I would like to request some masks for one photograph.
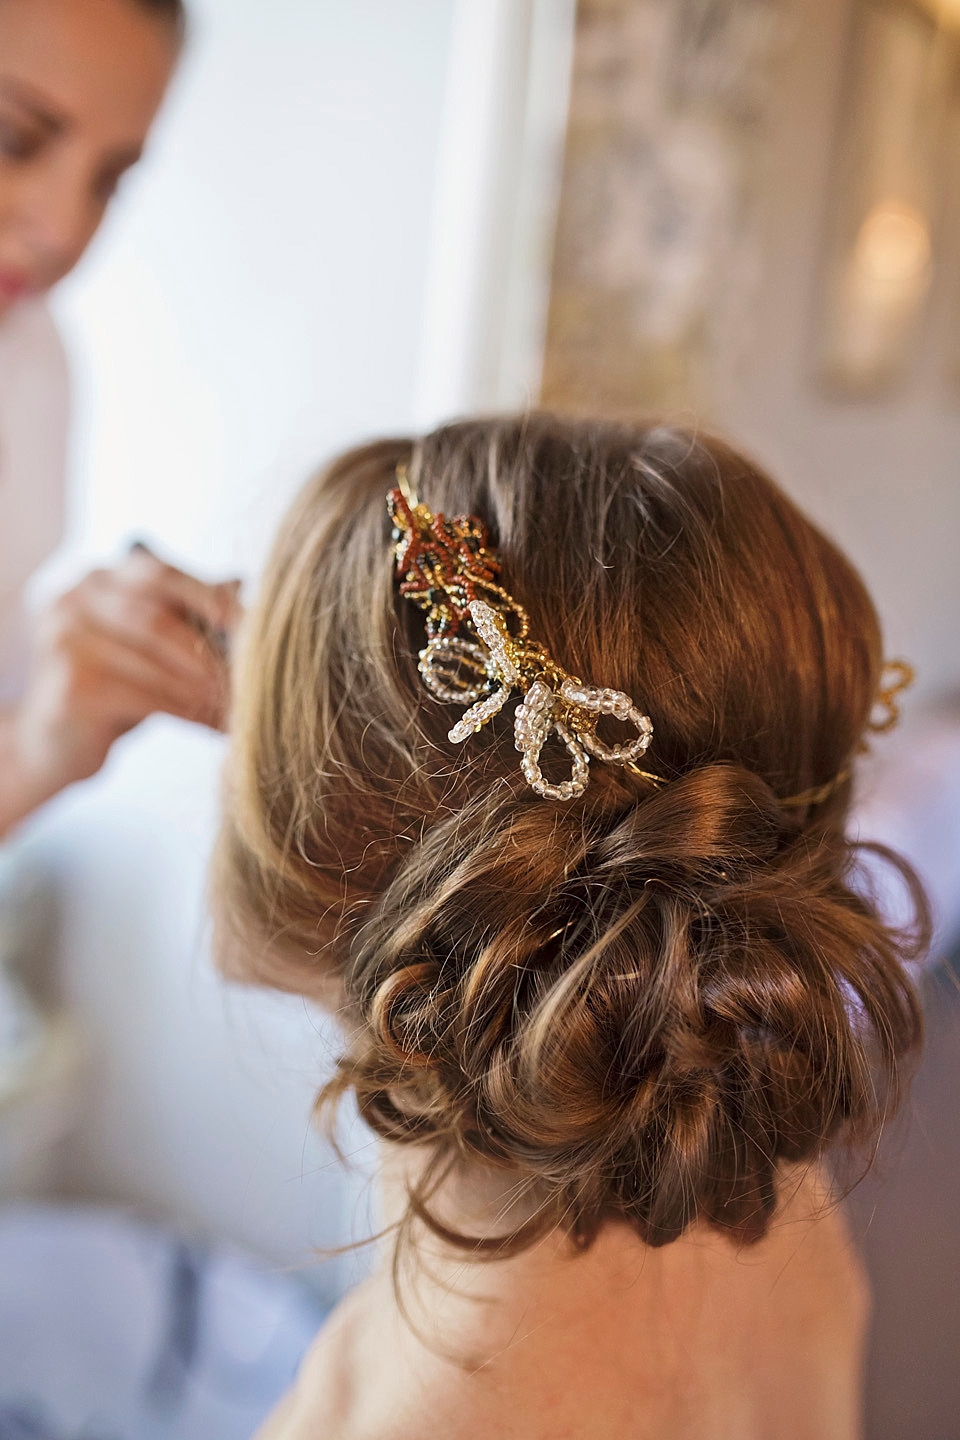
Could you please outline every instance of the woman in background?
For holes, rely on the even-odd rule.
[[[44,297],[77,263],[100,225],[117,183],[138,158],[181,51],[184,18],[180,0],[0,0],[0,835],[58,790],[97,771],[117,737],[157,710],[220,727],[224,720],[228,686],[221,637],[236,616],[235,588],[202,584],[136,548],[118,568],[90,575],[28,628],[19,605],[24,581],[61,539],[68,390],[64,358]],[[245,1258],[105,1207],[12,1206],[0,1204],[0,1435],[5,1440],[161,1440],[246,1440],[286,1385],[318,1313],[284,1278],[264,1273]],[[51,1108],[85,1079],[49,1063],[63,1035],[41,1018],[3,962],[13,908],[4,889],[0,902],[0,1196],[17,1193],[23,1152],[48,1143],[63,1123]],[[14,1123],[22,1125],[23,1143],[8,1143]]]
[[[873,1143],[920,1041],[920,1015],[906,963],[923,949],[926,912],[917,890],[918,934],[891,931],[853,880],[855,850],[845,835],[852,771],[881,681],[882,647],[876,612],[854,568],[761,472],[721,443],[665,427],[630,428],[538,417],[451,425],[418,442],[387,441],[347,454],[305,492],[283,528],[246,643],[218,880],[224,970],[320,999],[341,1017],[346,1042],[324,1106],[350,1093],[380,1139],[388,1242],[381,1266],[336,1311],[263,1439],[466,1440],[853,1440],[858,1434],[867,1294],[824,1163],[840,1147]]]
[[[61,600],[30,635],[19,602],[25,580],[61,539],[68,388],[62,349],[43,297],[75,266],[94,237],[121,177],[137,162],[177,61],[185,28],[181,0],[0,0],[0,707],[0,835],[52,794],[99,769],[114,739],[156,710],[219,725],[224,717],[226,678],[223,657],[202,636],[227,629],[235,613],[235,590],[201,584],[139,551],[117,570],[93,575]]]

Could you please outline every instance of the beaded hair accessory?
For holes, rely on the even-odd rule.
[[[627,768],[659,786],[665,779],[640,769],[636,763],[652,743],[653,723],[624,692],[589,685],[563,670],[544,646],[530,637],[527,612],[498,581],[501,565],[489,548],[486,526],[477,517],[435,515],[411,492],[404,467],[397,468],[398,487],[389,492],[387,506],[394,525],[395,563],[400,593],[425,612],[427,644],[419,654],[419,671],[428,690],[440,701],[469,707],[449,732],[450,742],[463,743],[503,710],[515,690],[524,694],[515,711],[514,734],[525,780],[540,797],[566,801],[581,795],[588,785],[590,757]],[[914,681],[914,670],[905,661],[887,661],[867,730],[883,734],[898,723],[900,693]],[[555,785],[545,779],[539,762],[544,746],[554,732],[568,752],[573,767],[569,778]],[[804,809],[821,804],[852,775],[849,765],[824,784],[779,801],[784,808]],[[598,722],[605,714],[634,727],[635,737],[619,745],[606,744],[597,733]]]
[[[428,690],[440,701],[469,707],[449,733],[450,742],[461,743],[502,712],[515,690],[523,696],[515,711],[514,736],[525,780],[539,796],[566,802],[582,794],[588,785],[590,757],[636,770],[635,763],[651,745],[653,723],[624,692],[590,685],[563,670],[544,646],[530,637],[527,612],[498,581],[500,564],[488,546],[486,526],[476,517],[435,515],[411,493],[404,469],[399,469],[398,488],[390,492],[387,504],[394,526],[396,569],[401,594],[425,612],[427,645],[419,654],[419,671]],[[573,764],[569,778],[555,785],[544,777],[540,764],[541,753],[553,733],[562,742]],[[607,744],[597,733],[598,722],[605,714],[632,727],[635,735],[621,744]]]

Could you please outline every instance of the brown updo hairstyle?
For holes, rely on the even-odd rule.
[[[388,440],[351,451],[306,487],[282,529],[246,638],[218,875],[220,948],[227,972],[326,1000],[344,1019],[345,1050],[320,1106],[354,1091],[362,1116],[387,1141],[428,1145],[433,1175],[476,1159],[516,1176],[533,1201],[531,1220],[493,1245],[498,1255],[521,1248],[557,1225],[586,1246],[606,1221],[622,1221],[653,1246],[673,1240],[698,1219],[747,1242],[765,1234],[787,1164],[816,1160],[834,1141],[872,1141],[899,1097],[904,1061],[919,1044],[920,1014],[907,967],[925,942],[924,898],[903,866],[920,918],[910,934],[891,931],[851,875],[856,856],[844,833],[850,781],[803,809],[779,803],[843,773],[858,749],[878,687],[883,651],[876,613],[856,570],[760,470],[719,441],[661,425],[639,428],[532,415],[451,424],[418,441]],[[512,708],[461,747],[446,738],[461,710],[432,699],[416,672],[424,616],[398,595],[385,499],[400,463],[432,511],[481,516],[502,559],[502,582],[529,612],[532,632],[570,673],[632,695],[656,727],[645,764],[669,783],[596,762],[584,797],[566,804],[538,798],[523,780],[512,736]],[[484,1248],[440,1224],[426,1184],[411,1195],[412,1211],[456,1243]]]

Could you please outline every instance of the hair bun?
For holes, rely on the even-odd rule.
[[[795,810],[778,803],[764,776],[786,795],[848,772],[877,694],[883,643],[876,611],[855,568],[749,460],[699,432],[530,415],[457,422],[419,440],[384,439],[343,456],[308,486],[285,524],[247,629],[233,720],[234,754],[218,867],[219,950],[233,970],[312,995],[326,995],[350,1024],[342,1063],[323,1100],[354,1090],[361,1111],[385,1137],[430,1142],[440,1166],[472,1154],[528,1179],[544,1230],[556,1224],[588,1240],[607,1218],[622,1219],[653,1244],[672,1239],[697,1217],[749,1238],[764,1232],[782,1163],[814,1158],[839,1137],[874,1139],[921,1028],[907,964],[921,944],[926,910],[908,874],[920,917],[918,940],[889,930],[850,881],[855,852],[843,835],[849,784]],[[512,716],[503,710],[460,746],[448,738],[458,713],[422,683],[425,613],[398,590],[385,499],[401,464],[433,515],[477,517],[489,530],[505,590],[524,608],[534,637],[563,669],[635,696],[655,727],[646,765],[671,781],[656,793],[619,765],[597,764],[585,795],[556,803],[533,795],[519,771]]]
[[[732,764],[715,764],[690,772],[623,813],[618,822],[595,847],[598,872],[628,870],[639,878],[670,880],[709,888],[719,879],[731,879],[773,859],[785,837],[796,833],[797,826],[762,779]]]
[[[838,874],[837,838],[814,841],[798,832],[764,782],[733,765],[712,765],[690,774],[640,803],[612,815],[564,813],[538,802],[505,797],[494,814],[487,802],[434,827],[409,857],[361,935],[347,984],[367,1023],[368,1045],[347,1063],[364,1114],[378,1131],[393,1139],[458,1134],[460,1147],[516,1167],[551,1197],[549,1224],[565,1211],[584,1238],[610,1217],[629,1221],[650,1244],[667,1243],[699,1217],[749,1238],[762,1234],[775,1204],[778,1163],[814,1158],[840,1133],[868,1132],[889,1100],[875,1089],[875,1062],[890,1061],[917,1040],[913,990],[894,962],[894,940]]]

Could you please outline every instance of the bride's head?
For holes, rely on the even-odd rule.
[[[834,1142],[869,1139],[896,1098],[902,1062],[919,1041],[918,1010],[903,964],[911,950],[849,883],[853,854],[844,834],[852,767],[878,691],[883,656],[876,613],[855,569],[762,472],[719,441],[667,427],[632,428],[528,416],[452,424],[419,441],[383,441],[346,454],[306,488],[284,525],[245,641],[218,873],[220,946],[228,972],[316,997],[337,1010],[344,1025],[344,1052],[326,1100],[352,1090],[367,1121],[390,1142],[427,1146],[435,1171],[478,1162],[512,1177],[531,1202],[517,1246],[556,1226],[586,1244],[607,1220],[623,1222],[652,1245],[671,1241],[698,1219],[748,1241],[765,1233],[784,1164],[814,1160]],[[654,725],[651,747],[633,766],[593,759],[586,788],[567,800],[536,793],[514,747],[514,698],[462,744],[448,738],[466,706],[436,699],[417,667],[427,639],[424,609],[398,586],[396,533],[385,502],[400,469],[433,514],[475,516],[487,527],[502,586],[529,615],[529,633],[569,675],[630,695]],[[548,785],[570,771],[570,756],[554,734],[539,760]],[[616,717],[605,717],[598,734],[612,744]]]

